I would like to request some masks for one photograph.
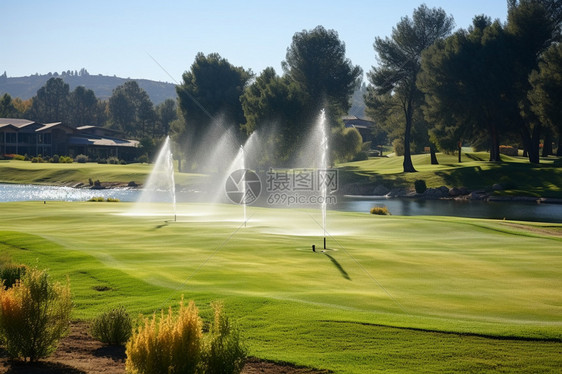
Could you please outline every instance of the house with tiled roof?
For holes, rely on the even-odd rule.
[[[74,157],[79,154],[88,155],[91,159],[114,157],[132,159],[138,155],[139,141],[124,139],[121,133],[117,131],[96,126],[83,126],[76,128],[71,127],[59,122],[44,124],[26,119],[0,118],[0,155],[9,154],[16,154],[32,156],[43,155],[43,156],[66,155]]]

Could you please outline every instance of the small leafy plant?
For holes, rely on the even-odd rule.
[[[109,310],[103,313],[94,319],[90,328],[92,336],[104,343],[111,345],[123,345],[128,341],[132,333],[132,321],[130,315],[123,306]]]

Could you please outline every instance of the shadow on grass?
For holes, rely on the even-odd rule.
[[[344,278],[348,280],[352,280],[351,279],[349,275],[337,260],[327,253],[324,253],[325,257],[326,255],[334,265],[339,271],[343,277]]]

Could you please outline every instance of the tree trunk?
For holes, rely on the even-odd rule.
[[[501,162],[501,158],[499,150],[499,137],[497,132],[497,128],[492,125],[489,127],[490,131],[491,138],[490,151],[490,157],[489,161],[494,162]]]
[[[462,146],[462,142],[459,141],[458,144],[458,162],[461,163],[462,161],[461,156]]]
[[[558,138],[558,145],[556,155],[557,156],[559,157],[562,156],[562,133]]]
[[[410,101],[407,105],[405,112],[406,116],[406,120],[404,142],[404,153],[403,168],[403,172],[417,172],[413,165],[411,158],[411,152],[410,148],[411,134],[412,121],[413,111],[412,104]]]
[[[436,156],[435,146],[433,145],[434,144],[430,145],[431,163],[433,165],[438,165],[439,163]]]
[[[529,158],[529,162],[535,164],[540,164],[540,139],[541,125],[536,124],[533,128],[532,135],[530,141]]]

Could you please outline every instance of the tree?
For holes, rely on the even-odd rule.
[[[139,87],[138,82],[130,80],[115,88],[109,100],[109,106],[110,126],[123,132],[130,136],[138,138],[146,137],[148,134],[148,127],[155,119],[155,113],[153,105],[146,91]]]
[[[73,126],[77,127],[89,124],[95,124],[98,120],[97,116],[98,110],[98,101],[93,91],[82,86],[77,86],[74,91],[71,92],[69,100],[69,104],[70,117],[69,121]]]
[[[291,46],[287,49],[286,60],[282,62],[283,70],[289,79],[299,84],[308,97],[312,118],[316,117],[321,109],[325,107],[330,115],[338,117],[347,113],[351,105],[350,100],[356,88],[359,87],[362,71],[359,66],[354,66],[350,60],[345,57],[345,44],[339,40],[337,32],[333,30],[327,30],[320,25],[310,31],[304,30],[294,35]]]
[[[545,52],[539,65],[539,69],[533,72],[530,77],[530,82],[532,89],[528,94],[533,112],[540,118],[541,122],[545,124],[558,133],[558,139],[557,156],[562,156],[562,107],[560,104],[562,101],[562,44],[554,44]]]
[[[0,97],[0,117],[6,118],[10,118],[17,117],[18,112],[17,111],[15,107],[12,99],[10,95],[6,93]]]
[[[267,167],[274,166],[288,166],[293,160],[294,152],[300,141],[308,129],[302,124],[302,120],[306,106],[306,95],[297,83],[286,77],[279,77],[273,68],[267,67],[245,91],[241,99],[246,121],[242,128],[249,134],[259,130],[260,142],[263,146],[263,151],[259,152],[261,159],[256,160],[259,165]]]
[[[69,85],[65,83],[61,78],[50,78],[45,85],[38,90],[36,95],[33,100],[31,111],[35,121],[47,123],[48,122],[68,122],[68,117],[69,99],[70,95],[69,90]]]
[[[235,67],[218,54],[214,53],[206,56],[202,53],[198,53],[190,70],[184,73],[182,83],[176,87],[178,98],[178,105],[184,119],[183,126],[174,126],[174,140],[187,148],[194,157],[208,144],[202,144],[202,140],[209,131],[215,121],[222,120],[223,129],[235,127],[237,135],[242,136],[238,126],[244,123],[244,115],[240,101],[240,97],[252,75],[251,71],[247,71],[240,67]],[[199,161],[192,159],[194,166]]]
[[[301,149],[300,144],[305,140],[300,137],[308,133],[319,117],[321,109],[325,109],[325,116],[332,132],[333,149],[353,149],[340,142],[345,142],[350,136],[345,137],[343,123],[340,118],[346,114],[351,106],[351,99],[355,90],[360,86],[362,70],[359,66],[354,66],[350,60],[345,57],[345,44],[340,40],[336,30],[326,30],[323,26],[318,26],[312,30],[296,33],[293,37],[291,46],[287,48],[286,59],[281,63],[288,82],[284,84],[294,92],[300,91],[299,95],[293,95],[293,98],[299,97],[304,101],[298,112],[300,125],[297,132],[295,126],[291,126],[292,135],[286,134],[285,141],[292,138],[298,140],[291,143],[292,150]],[[291,105],[297,104],[293,101]]]
[[[499,147],[501,134],[507,131],[516,104],[509,98],[512,87],[512,75],[509,67],[512,60],[506,33],[499,22],[492,23],[488,17],[478,15],[473,21],[473,25],[468,31],[460,30],[445,40],[439,41],[423,53],[422,66],[417,83],[418,87],[425,95],[424,113],[427,120],[435,125],[435,135],[449,134],[440,144],[450,150],[454,144],[462,142],[462,138],[466,136],[472,137],[483,132],[488,133],[490,156],[490,161],[500,161]]]
[[[545,0],[522,0],[510,2],[506,30],[510,38],[510,47],[512,51],[511,66],[513,86],[510,92],[512,99],[518,106],[513,116],[515,122],[521,135],[531,163],[540,163],[539,144],[542,133],[542,124],[532,109],[528,97],[528,92],[532,89],[528,79],[532,71],[538,69],[539,57],[551,44],[560,38],[560,28],[562,21],[562,3]]]
[[[414,11],[412,18],[403,17],[393,30],[390,38],[383,39],[378,37],[375,39],[374,48],[378,55],[379,67],[375,67],[367,74],[371,84],[368,88],[368,93],[366,97],[366,107],[372,107],[377,105],[376,95],[390,94],[399,105],[404,117],[404,157],[403,168],[404,172],[416,172],[411,160],[410,142],[415,108],[421,105],[423,96],[416,86],[416,79],[421,67],[421,53],[436,42],[450,34],[454,25],[453,17],[446,15],[445,11],[440,8],[429,9],[426,5],[422,5]]]
[[[153,132],[152,136],[155,137],[161,135],[168,135],[170,131],[170,124],[178,118],[176,105],[175,101],[171,99],[167,99],[155,108],[158,119],[159,129],[153,128]]]

